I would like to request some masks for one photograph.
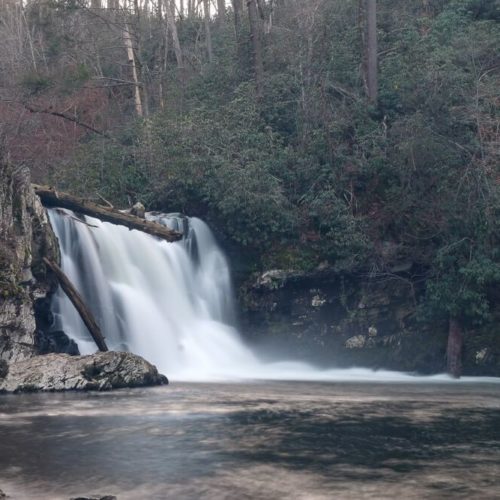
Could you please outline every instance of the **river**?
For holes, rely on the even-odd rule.
[[[498,498],[500,491],[500,384],[487,382],[465,383],[424,382],[420,383],[342,382],[258,382],[214,384],[174,383],[167,387],[98,393],[27,394],[0,397],[0,487],[14,499],[68,499],[72,496],[95,493],[117,495],[118,500],[159,499],[276,499],[469,498]]]

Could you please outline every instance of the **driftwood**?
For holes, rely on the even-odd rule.
[[[90,333],[100,351],[109,351],[103,336],[92,314],[85,304],[81,296],[59,266],[45,257],[43,259],[45,263],[56,276],[62,289],[71,301]]]
[[[63,192],[59,192],[52,188],[34,184],[33,187],[35,192],[40,198],[43,205],[47,207],[59,207],[64,208],[114,224],[121,225],[147,233],[170,242],[178,241],[182,238],[181,234],[166,227],[156,222],[148,221],[132,215],[124,213],[112,208],[102,206],[78,197],[73,196]]]

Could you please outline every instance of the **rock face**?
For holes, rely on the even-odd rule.
[[[42,300],[55,289],[56,285],[52,277],[47,275],[41,258],[45,255],[59,262],[59,253],[57,241],[49,223],[45,210],[31,188],[29,172],[26,168],[14,169],[11,165],[0,162],[0,240],[2,244],[0,248],[0,358],[12,362],[29,358],[37,353],[36,322],[34,303]]]
[[[279,270],[272,270],[255,277],[240,288],[240,301],[243,309],[242,322],[244,336],[253,343],[260,344],[264,351],[309,360],[327,366],[361,366],[427,373],[444,372],[447,335],[447,324],[422,324],[417,319],[417,305],[424,288],[411,288],[407,281],[395,275],[392,279],[372,280],[364,276],[342,275],[325,268],[309,273]],[[500,337],[498,333],[500,312],[490,327],[466,332],[464,347],[464,374],[500,376]]]
[[[76,390],[108,390],[116,388],[149,386],[167,384],[167,378],[157,372],[157,368],[139,356],[131,353],[109,351],[86,356],[72,356],[65,354],[49,354],[9,364],[7,376],[0,380],[0,392],[26,392]]]

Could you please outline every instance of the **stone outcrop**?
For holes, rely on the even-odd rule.
[[[361,366],[428,373],[445,371],[445,356],[447,337],[447,323],[421,323],[417,317],[417,306],[424,292],[424,284],[413,288],[408,280],[395,274],[382,280],[370,279],[365,276],[345,275],[324,268],[310,273],[281,270],[273,270],[254,277],[240,288],[240,302],[242,306],[242,325],[244,336],[251,342],[261,346],[265,352],[306,359],[327,366]],[[464,347],[464,374],[500,376],[500,337],[498,333],[499,313],[490,326],[466,332]]]
[[[136,387],[160,385],[169,383],[167,378],[157,372],[156,367],[137,355],[130,353],[109,351],[86,356],[72,356],[65,354],[49,354],[9,364],[7,376],[0,380],[0,392],[27,392],[77,390],[107,390],[126,387]]]
[[[57,240],[52,230],[45,210],[31,188],[29,172],[26,168],[14,169],[10,164],[0,162],[0,248],[0,358],[12,362],[30,358],[38,352],[37,343],[37,331],[35,303],[44,301],[48,295],[55,290],[56,284],[53,278],[47,273],[42,261],[42,256],[47,256],[58,262],[59,253]]]

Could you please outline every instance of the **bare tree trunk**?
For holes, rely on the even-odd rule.
[[[454,318],[449,318],[449,329],[447,349],[447,372],[455,378],[460,378],[462,370],[462,359],[463,337],[463,331],[460,322]]]
[[[109,351],[101,331],[92,314],[85,304],[81,296],[68,278],[57,264],[44,257],[43,260],[46,265],[55,274],[62,289],[68,297],[77,311],[100,351],[104,352]]]
[[[247,6],[249,15],[250,29],[250,34],[253,52],[253,58],[255,77],[257,98],[259,99],[262,97],[263,89],[264,70],[263,65],[261,36],[257,9],[256,0],[247,0]]]
[[[367,75],[368,97],[374,104],[377,100],[378,90],[378,59],[377,36],[377,9],[376,0],[366,0],[367,33]]]
[[[241,19],[243,7],[242,0],[232,0],[233,11],[234,15],[234,22],[235,34],[237,45],[237,57],[240,64],[242,64],[243,56],[243,48],[242,25],[242,19]]]
[[[204,12],[204,22],[206,39],[207,51],[208,55],[209,63],[213,63],[213,52],[211,35],[210,24],[210,13],[209,0],[203,0]]]
[[[426,17],[430,17],[431,13],[430,4],[429,0],[422,0],[422,4],[424,13]]]
[[[225,23],[225,0],[217,0],[217,20],[219,27],[222,27]]]
[[[123,35],[127,52],[129,63],[132,69],[132,76],[134,84],[134,89],[135,107],[138,117],[144,117],[143,108],[141,94],[140,83],[138,77],[138,73],[136,61],[130,30],[130,25],[126,23],[123,31]]]
[[[165,4],[167,24],[173,39],[174,50],[176,57],[178,67],[181,72],[181,79],[183,80],[184,76],[183,73],[184,67],[183,62],[183,58],[181,46],[179,40],[177,28],[175,18],[174,2],[167,0]]]

